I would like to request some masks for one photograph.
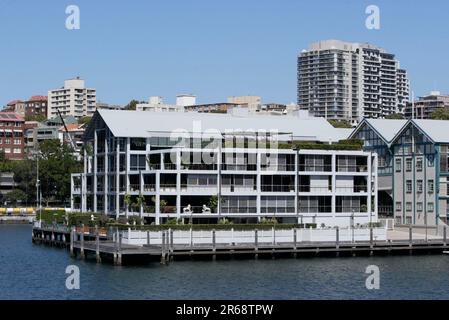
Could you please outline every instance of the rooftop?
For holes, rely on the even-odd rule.
[[[152,137],[155,132],[162,133],[180,132],[189,133],[193,132],[214,134],[221,133],[263,132],[280,134],[280,140],[284,136],[286,141],[293,137],[297,140],[309,141],[336,142],[345,138],[348,131],[337,130],[323,118],[302,118],[294,116],[287,116],[255,115],[247,114],[243,115],[200,113],[178,113],[138,111],[97,110],[94,119],[99,117],[103,119],[112,132],[117,137]],[[97,121],[92,121],[90,128]]]

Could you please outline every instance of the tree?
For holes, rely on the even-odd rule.
[[[45,115],[26,115],[25,117],[25,121],[30,121],[43,122],[48,119],[47,118]]]
[[[19,189],[14,189],[5,195],[5,201],[15,206],[16,205],[19,203],[23,203],[26,202],[27,198],[27,194],[23,191]]]
[[[134,99],[130,101],[124,108],[124,110],[136,110],[136,105],[140,102]]]
[[[22,161],[15,161],[12,170],[11,170],[14,174],[14,180],[17,185],[18,189],[22,190],[26,195],[26,201],[32,203],[36,198],[36,163],[31,160],[24,160]]]
[[[67,143],[62,143],[58,140],[47,140],[40,143],[39,147],[41,152],[39,156],[39,177],[41,184],[42,197],[47,201],[54,200],[60,202],[64,202],[70,198],[70,177],[72,173],[81,172],[82,170],[82,163],[76,159]]]
[[[335,128],[348,128],[348,129],[352,128],[352,127],[351,123],[347,120],[346,120],[328,119],[328,122]]]
[[[447,108],[438,108],[434,110],[431,115],[431,119],[438,120],[449,120],[449,109]]]
[[[91,116],[85,116],[78,119],[78,124],[85,124],[86,126],[89,125],[90,122],[92,118]]]
[[[404,116],[402,114],[398,113],[395,113],[388,115],[384,118],[387,119],[393,119],[400,120],[404,119]]]

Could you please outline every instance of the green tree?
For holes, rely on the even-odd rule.
[[[14,206],[18,204],[25,203],[27,199],[27,194],[23,191],[19,189],[14,189],[5,195],[5,199],[6,201]]]
[[[136,105],[140,102],[134,99],[130,101],[124,108],[124,110],[136,110]]]
[[[79,125],[84,124],[89,125],[90,121],[91,121],[92,117],[88,116],[85,116],[78,119],[78,124],[81,124]]]
[[[11,171],[14,173],[14,180],[17,185],[17,188],[23,191],[26,195],[26,201],[30,203],[34,202],[36,198],[36,162],[29,159],[21,161],[15,161]]]
[[[32,121],[43,122],[48,119],[47,118],[45,115],[26,115],[25,117],[25,121]]]
[[[352,126],[350,122],[346,120],[340,120],[332,119],[328,119],[328,121],[333,127],[338,128],[352,128]]]
[[[58,140],[46,140],[39,144],[40,153],[39,158],[39,176],[41,184],[42,196],[47,202],[51,200],[62,202],[67,201],[70,197],[70,177],[72,173],[81,172],[82,170],[82,165],[72,153],[70,148],[66,142],[62,143]]]
[[[431,119],[438,120],[449,120],[449,109],[447,108],[438,108],[434,110],[431,115]]]

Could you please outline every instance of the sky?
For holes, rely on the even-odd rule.
[[[86,85],[97,89],[97,100],[105,102],[124,105],[132,99],[146,100],[151,96],[163,96],[166,103],[174,103],[177,94],[196,94],[198,103],[221,102],[234,95],[260,95],[263,102],[291,103],[296,101],[297,55],[312,42],[328,39],[337,39],[354,42],[369,42],[397,55],[402,67],[408,70],[412,88],[417,97],[433,90],[449,93],[449,1],[443,0],[412,1],[406,0],[346,0],[228,0],[224,1],[210,0],[69,0],[0,0],[0,106],[14,99],[26,99],[34,95],[46,95],[48,90],[62,87],[65,79],[79,76],[86,80]],[[367,5],[377,5],[380,10],[380,30],[368,30],[364,22],[368,16],[365,12]],[[70,5],[77,5],[80,10],[80,30],[66,29],[66,8]]]

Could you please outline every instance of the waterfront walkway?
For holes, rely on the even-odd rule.
[[[41,228],[34,227],[33,232],[33,242],[69,248],[72,256],[86,259],[91,257],[95,258],[97,262],[110,261],[116,265],[121,265],[129,261],[160,261],[163,265],[177,259],[200,257],[208,257],[212,259],[228,257],[256,258],[294,257],[359,255],[396,254],[412,254],[421,252],[441,254],[447,249],[446,232],[441,236],[427,235],[420,233],[413,233],[411,228],[408,232],[398,230],[388,231],[386,240],[376,240],[372,235],[369,240],[359,241],[339,241],[338,236],[336,241],[296,241],[295,237],[292,241],[280,242],[258,242],[257,231],[254,230],[255,236],[253,243],[217,243],[213,237],[210,243],[192,243],[187,244],[173,243],[173,232],[161,231],[161,243],[157,244],[133,245],[122,242],[124,231],[118,232],[108,236],[102,235],[98,232],[94,233],[81,232],[85,229],[70,229],[58,227],[53,228]]]

